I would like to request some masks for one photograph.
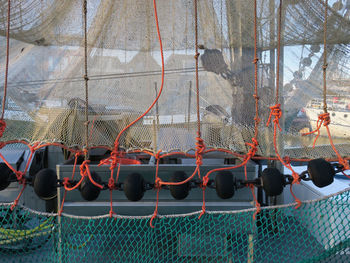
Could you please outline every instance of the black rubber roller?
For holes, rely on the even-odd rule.
[[[4,163],[0,163],[0,191],[4,190],[5,189],[9,186],[11,177],[15,175],[14,174],[12,170]]]
[[[316,159],[309,161],[307,169],[310,177],[312,181],[316,186],[321,188],[329,185],[334,182],[335,171],[331,164],[325,160],[321,158],[317,159]]]
[[[285,184],[285,179],[284,175],[280,173],[280,171],[276,168],[267,168],[263,170],[261,178],[262,187],[268,196],[275,196],[280,195],[283,191]]]
[[[190,186],[189,182],[186,182],[186,183],[179,185],[171,185],[169,186],[170,192],[174,199],[181,200],[185,199],[188,195],[190,190]],[[179,182],[183,181],[187,179],[186,173],[183,171],[177,171],[171,176],[170,181],[171,182]]]
[[[38,196],[41,199],[46,200],[50,200],[56,197],[57,195],[57,176],[55,171],[47,168],[48,169],[43,169],[39,171],[39,172],[35,174],[34,179],[33,187],[35,192]]]
[[[97,199],[100,193],[101,189],[93,184],[88,177],[85,177],[81,184],[79,188],[82,198],[88,201],[93,201]],[[92,179],[96,182],[96,183],[101,184],[102,180],[101,178],[96,172],[92,171],[91,174]]]
[[[127,176],[124,181],[123,187],[124,193],[128,200],[133,201],[137,201],[141,200],[144,194],[145,190],[145,182],[142,176],[138,173],[132,173]]]
[[[235,190],[236,185],[234,176],[233,175],[230,171],[219,171],[215,178],[215,182],[216,190],[218,196],[223,199],[228,199],[234,196]]]

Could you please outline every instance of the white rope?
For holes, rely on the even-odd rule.
[[[60,215],[67,218],[87,220],[105,219],[111,216],[108,214],[97,216],[80,216],[63,213]],[[335,197],[335,196],[340,195],[346,192],[350,191],[350,187],[336,193],[312,200],[302,201],[302,204],[311,204]],[[251,212],[255,212],[257,208],[250,208],[246,209],[227,211],[206,211],[206,214],[234,214]],[[157,218],[173,218],[188,217],[198,215],[202,212],[200,211],[183,214],[158,215]],[[50,213],[37,211],[26,207],[21,205],[17,205],[24,210],[28,211],[31,213],[42,216],[53,217],[60,216],[56,213]],[[141,216],[114,215],[113,214],[113,218],[122,219],[150,219],[153,215],[152,213],[151,215]],[[291,207],[298,205],[294,202],[289,204],[261,207],[261,210],[266,210]],[[13,202],[11,203],[0,203],[0,206],[4,207],[5,206],[12,206]]]

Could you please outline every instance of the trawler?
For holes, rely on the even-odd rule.
[[[327,100],[328,110],[331,120],[331,126],[330,126],[333,136],[341,138],[350,138],[350,97],[344,97],[338,98],[340,97],[333,96]],[[317,126],[318,116],[323,113],[323,103],[322,99],[312,99],[307,105],[304,109],[304,111],[309,120],[312,130],[315,130]],[[321,136],[327,136],[326,130],[321,128],[320,132]]]

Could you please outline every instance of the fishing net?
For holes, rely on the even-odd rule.
[[[316,186],[323,187],[331,183],[336,173],[349,170],[350,147],[349,51],[350,3],[344,1],[298,0],[249,0],[241,1],[207,0],[136,1],[108,0],[102,1],[0,0],[0,66],[0,86],[4,91],[0,123],[0,149],[20,144],[28,146],[27,164],[21,170],[8,162],[5,154],[0,153],[3,162],[0,189],[5,189],[10,182],[17,181],[23,188],[13,203],[0,205],[0,252],[2,262],[94,262],[98,261],[129,262],[345,262],[349,254],[349,190],[315,201],[301,203],[292,191],[292,185],[311,179]],[[84,196],[84,187],[90,191],[110,190],[110,215],[86,218],[62,214],[67,192],[79,189]],[[201,188],[203,205],[200,213],[169,216],[158,215],[159,191],[173,187],[186,187]],[[215,186],[219,196],[220,179],[223,187],[229,185],[231,191],[246,187],[250,188],[256,209],[231,212],[208,212],[205,208],[205,188]],[[34,175],[27,174],[38,150],[54,145],[71,153],[72,177],[57,178],[56,172],[43,169]],[[156,190],[155,212],[149,217],[122,217],[113,212],[113,190],[123,190],[129,200],[135,201],[149,189]],[[40,198],[48,200],[56,197],[58,186],[64,189],[58,214],[42,214],[17,205],[26,185],[32,186]],[[175,164],[191,159],[192,176],[179,175],[180,180],[164,181],[158,173],[160,162],[167,163],[172,156],[176,156]],[[263,188],[268,196],[280,195],[287,183],[297,204],[264,208],[260,207],[254,187]],[[154,182],[144,183],[142,176],[134,175],[118,182],[120,166],[131,164],[145,164],[144,155],[148,156],[146,162],[155,164]],[[279,161],[292,175],[283,175],[277,169],[259,173],[260,178],[248,179],[247,168],[253,161],[262,165],[261,160]],[[104,158],[98,160],[99,165],[109,165],[110,177],[108,183],[91,171],[92,149],[101,148],[106,150]],[[224,164],[201,171],[206,156],[223,157]],[[292,162],[309,162],[308,171],[298,174],[292,166]],[[244,179],[237,180],[225,171],[241,168]],[[73,179],[76,171],[81,177]],[[85,161],[78,161],[85,154]]]
[[[10,60],[8,80],[8,97],[5,114],[5,119],[9,128],[4,133],[3,140],[24,139],[30,142],[61,142],[68,147],[75,146],[84,147],[86,139],[85,111],[86,105],[84,81],[84,47],[83,10],[81,1],[11,1]],[[88,94],[88,136],[89,146],[112,146],[119,132],[148,108],[158,93],[161,85],[161,62],[152,2],[147,0],[143,5],[133,1],[89,1],[87,7],[87,70],[89,79]],[[199,100],[202,135],[207,147],[227,149],[245,154],[249,150],[245,143],[250,141],[254,133],[254,63],[254,22],[253,1],[242,1],[207,0],[198,2],[198,44],[204,48],[199,50]],[[135,149],[148,149],[155,152],[160,149],[165,152],[175,150],[186,151],[195,147],[196,103],[194,46],[195,42],[194,11],[193,3],[186,1],[160,1],[157,6],[165,60],[165,77],[164,90],[157,103],[148,114],[125,132],[120,139],[119,146],[126,150]],[[297,1],[283,1],[282,12],[282,41],[280,98],[283,108],[280,150],[293,158],[336,157],[332,148],[312,149],[313,136],[301,136],[300,131],[310,131],[316,128],[317,115],[321,112],[324,3],[319,0]],[[349,25],[348,5],[339,0],[329,4],[327,30],[328,66],[327,71],[329,108],[332,120],[330,126],[335,142],[341,146],[340,152],[342,156],[348,156],[349,101],[346,90],[349,76],[349,35],[347,29]],[[275,156],[269,142],[273,132],[265,125],[269,116],[269,106],[274,105],[276,66],[278,1],[264,1],[257,2],[258,91],[260,119],[258,140],[259,144],[258,154],[262,156]],[[0,31],[4,36],[6,31],[7,3],[1,4]],[[6,37],[1,37],[1,65],[5,64]],[[325,129],[321,129],[321,137],[316,145],[328,144]],[[1,67],[1,82],[3,87],[4,67]],[[301,151],[293,151],[293,147],[302,147]]]
[[[155,228],[149,228],[150,217],[77,217],[66,215],[59,216],[36,212],[20,207],[11,212],[9,205],[1,205],[0,220],[0,253],[2,262],[96,262],[100,261],[109,262],[348,262],[350,250],[349,207],[350,194],[348,190],[323,199],[305,203],[298,209],[290,206],[264,208],[255,221],[252,216],[254,209],[236,212],[209,212],[198,221],[198,213],[160,217],[154,222]]]

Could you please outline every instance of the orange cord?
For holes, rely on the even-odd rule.
[[[156,0],[153,0],[154,12],[155,19],[157,32],[160,48],[161,60],[162,64],[161,75],[161,84],[159,92],[157,96],[147,110],[136,119],[130,123],[124,128],[121,130],[117,137],[115,141],[115,149],[118,150],[119,144],[119,140],[122,134],[128,129],[141,119],[151,110],[158,100],[159,98],[162,93],[164,84],[164,71],[165,73],[164,59],[162,41],[159,27],[157,11],[156,2]]]
[[[153,229],[154,228],[153,221],[157,216],[158,214],[158,210],[159,196],[159,192],[161,188],[162,184],[161,185],[161,180],[158,176],[159,166],[159,162],[160,160],[159,155],[161,151],[159,151],[156,156],[157,163],[156,164],[155,182],[155,186],[153,187],[157,190],[156,199],[156,204],[155,209],[150,221],[150,225]]]
[[[111,218],[114,214],[116,214],[113,210],[113,204],[112,191],[117,188],[116,187],[115,184],[117,183],[119,178],[120,170],[121,165],[119,161],[116,178],[114,181],[113,172],[114,174],[114,169],[111,169],[111,175],[108,183],[108,187],[110,192],[110,209],[109,214]]]
[[[10,208],[11,210],[12,211],[17,205],[19,201],[19,200],[23,193],[26,187],[26,181],[25,177],[24,177],[27,172],[32,159],[33,155],[36,150],[36,145],[37,147],[38,143],[36,143],[32,146],[28,145],[30,149],[30,154],[26,164],[25,170],[23,172],[19,171],[15,171],[15,174],[17,178],[19,184],[22,184],[23,186],[20,192],[17,197],[14,201]],[[5,162],[6,164],[8,163],[6,162]]]
[[[316,125],[316,129],[313,131],[305,133],[302,133],[302,136],[309,135],[317,132],[317,135],[314,140],[313,145],[313,149],[315,146],[316,142],[320,135],[320,128],[322,127],[322,123],[324,126],[328,126],[330,123],[330,118],[329,113],[323,113],[318,116],[318,119]]]
[[[68,191],[72,190],[77,188],[78,187],[71,189],[72,188],[68,188],[69,182],[69,178],[63,178],[63,185],[65,190],[64,193],[62,200],[61,206],[58,214],[60,217],[63,211],[64,204],[67,192]],[[76,167],[78,158],[80,154],[76,152],[75,157],[73,168],[71,179],[72,180],[74,179]]]
[[[278,25],[278,30],[277,53],[277,67],[276,72],[277,70],[276,79],[276,95],[275,99],[276,103],[275,105],[270,107],[270,114],[266,126],[269,126],[273,116],[274,117],[273,122],[274,123],[273,128],[274,129],[273,140],[274,149],[278,160],[282,163],[282,165],[291,171],[293,179],[290,189],[291,193],[295,199],[296,202],[298,203],[296,207],[297,209],[300,205],[300,199],[296,198],[292,190],[292,185],[296,183],[296,184],[300,184],[300,179],[299,174],[294,171],[290,163],[286,163],[281,157],[277,148],[277,127],[281,132],[282,130],[279,123],[280,118],[282,117],[281,104],[279,104],[279,87],[280,83],[279,79],[280,67],[280,60],[281,40],[281,36],[282,14],[282,0],[280,0],[279,10]]]

